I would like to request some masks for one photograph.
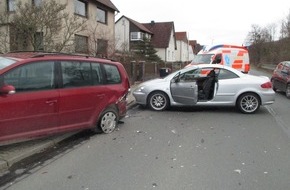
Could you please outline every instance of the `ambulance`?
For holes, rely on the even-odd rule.
[[[227,45],[221,44],[223,45],[206,46],[195,56],[191,63],[186,66],[186,67],[191,65],[200,64],[220,64],[232,67],[244,73],[248,73],[250,69],[249,56],[248,49],[244,46]]]

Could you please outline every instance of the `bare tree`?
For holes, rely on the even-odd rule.
[[[90,42],[89,54],[100,57],[104,57],[109,58],[113,57],[113,56],[115,52],[115,39],[110,39],[108,33],[110,32],[112,32],[107,29],[102,29],[100,25],[98,24],[94,26],[90,26],[88,29],[88,31]]]
[[[7,24],[9,32],[8,34],[10,38],[9,44],[10,46],[10,50],[28,50],[65,51],[69,50],[68,46],[73,47],[73,42],[74,34],[81,31],[85,30],[85,25],[86,21],[69,14],[65,12],[66,6],[68,5],[58,3],[54,0],[49,1],[42,1],[41,5],[22,4],[21,1],[17,4],[15,13],[11,17],[9,21],[5,23],[2,20],[1,24]]]
[[[280,33],[281,34],[280,39],[289,38],[290,38],[290,10],[288,14],[288,15],[285,20],[282,21]]]
[[[9,19],[8,15],[7,14],[4,14],[0,15],[0,53],[7,52],[9,51],[9,28],[7,24],[5,23],[8,23]]]

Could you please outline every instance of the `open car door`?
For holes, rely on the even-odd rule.
[[[180,74],[178,74],[171,80],[170,85],[171,95],[175,102],[190,106],[196,104],[198,99],[198,87],[196,82],[194,81],[190,81],[180,80]]]

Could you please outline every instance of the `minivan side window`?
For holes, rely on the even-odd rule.
[[[65,88],[76,87],[85,86],[89,86],[93,84],[92,79],[91,68],[91,64],[88,62],[84,62],[66,61],[62,61],[61,64],[62,73],[63,83],[63,87]]]
[[[92,65],[92,72],[93,84],[96,85],[102,84],[103,78],[101,67],[99,63],[94,63],[94,62],[90,65]]]
[[[16,88],[16,92],[33,91],[44,90],[53,89],[54,87],[54,62],[48,61],[46,62],[36,62],[17,67],[17,68],[5,74],[3,79],[4,84],[12,85]]]
[[[117,84],[121,83],[121,77],[117,67],[113,65],[105,64],[104,65],[106,77],[106,83],[109,84]]]

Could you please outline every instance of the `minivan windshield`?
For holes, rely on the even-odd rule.
[[[197,54],[193,59],[191,63],[194,64],[210,64],[212,60],[212,57],[215,55],[213,54]]]
[[[0,70],[16,62],[17,61],[8,58],[2,57],[0,57]]]

